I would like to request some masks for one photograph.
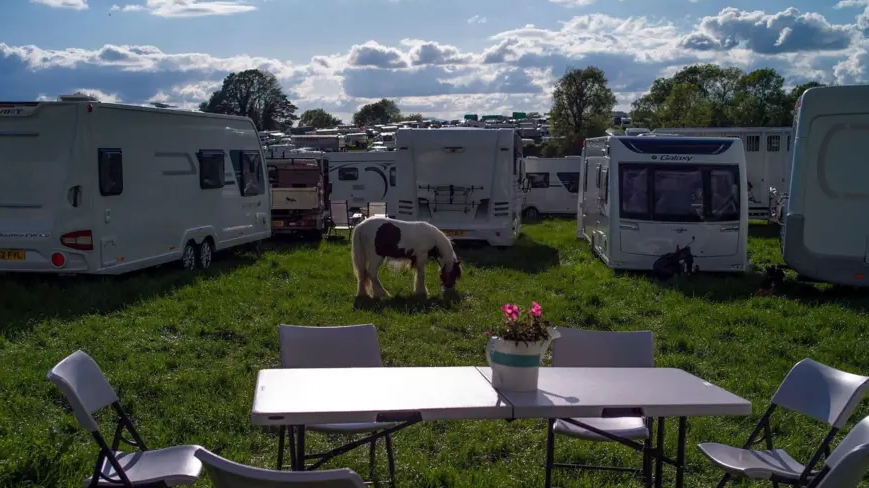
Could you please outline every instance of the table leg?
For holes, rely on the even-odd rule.
[[[548,426],[547,431],[547,445],[545,467],[545,488],[551,488],[552,484],[552,473],[554,461],[554,419],[547,419]]]
[[[279,438],[277,460],[277,465],[276,470],[281,471],[283,466],[284,444],[284,438],[286,431],[286,426],[279,426]],[[294,462],[293,458],[290,462]]]
[[[678,436],[678,440],[676,464],[676,488],[683,488],[684,482],[685,454],[685,449],[687,429],[687,417],[679,417]]]
[[[299,471],[305,471],[305,425],[294,426],[297,433],[295,454],[296,460],[294,470]]]
[[[659,417],[657,421],[657,443],[656,450],[655,483],[655,488],[662,488],[663,484],[663,466],[665,454],[664,448],[665,428],[665,417]]]

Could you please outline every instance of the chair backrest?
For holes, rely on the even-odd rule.
[[[281,324],[279,328],[279,337],[282,368],[331,368],[354,367],[381,367],[382,363],[377,331],[373,324],[316,327],[287,325]]]
[[[118,401],[117,395],[95,361],[87,353],[78,350],[55,365],[47,374],[47,379],[56,385],[64,395],[70,404],[80,425],[91,433],[99,431],[99,426],[91,414]]]
[[[562,328],[558,328],[561,336],[552,342],[552,366],[557,367],[654,367],[654,340],[652,331],[598,331]]]
[[[809,359],[804,359],[796,364],[787,375],[772,398],[773,404],[808,416],[838,429],[844,427],[856,407],[863,397],[869,384],[869,377],[862,376],[842,371]]]
[[[360,476],[352,470],[346,468],[314,471],[278,471],[251,467],[228,460],[205,449],[198,449],[195,455],[203,464],[215,488],[361,488],[365,486]]]
[[[368,215],[370,216],[381,215],[385,215],[387,212],[387,202],[368,202]]]
[[[349,225],[349,213],[348,202],[345,200],[330,201],[330,215],[332,220],[335,225]]]
[[[869,417],[865,417],[862,421],[855,425],[825,461],[827,472],[823,477],[817,488],[856,488],[869,469]]]

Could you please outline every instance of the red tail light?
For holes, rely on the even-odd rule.
[[[61,236],[61,244],[72,249],[92,251],[93,249],[93,240],[92,231],[87,230],[85,231],[77,231],[65,234]]]
[[[50,259],[52,265],[56,268],[61,268],[65,266],[66,262],[65,256],[61,252],[56,252],[51,255]]]

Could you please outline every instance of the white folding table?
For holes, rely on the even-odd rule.
[[[750,415],[750,402],[684,371],[670,368],[540,368],[538,392],[498,392],[491,386],[491,369],[482,367],[383,367],[365,368],[271,369],[259,371],[252,411],[252,422],[257,425],[289,426],[298,434],[291,453],[293,469],[305,470],[304,426],[323,423],[396,422],[394,426],[322,455],[312,469],[334,457],[371,441],[424,420],[521,419],[562,419],[571,423],[570,418],[637,415],[658,419],[657,443],[652,452],[656,459],[655,483],[659,488],[662,483],[662,463],[676,466],[676,486],[682,488],[684,481],[684,457],[687,416]],[[677,417],[679,421],[677,459],[666,458],[663,448],[665,417]],[[284,446],[282,435],[279,443],[278,470],[282,467]]]
[[[746,400],[682,370],[671,368],[540,368],[538,390],[534,392],[500,392],[513,407],[513,419],[547,418],[551,421],[559,419],[592,431],[638,450],[644,449],[639,443],[616,437],[570,419],[580,417],[605,417],[638,416],[657,419],[657,439],[652,453],[656,461],[654,479],[656,487],[661,487],[663,482],[662,470],[664,462],[676,467],[676,486],[680,488],[684,485],[684,464],[687,417],[698,416],[710,416],[751,415],[751,404]],[[663,449],[665,421],[668,417],[678,418],[678,432],[677,455],[675,460],[669,459]],[[477,368],[487,379],[491,380],[491,369],[487,367]],[[547,464],[551,465],[554,461],[547,455]],[[546,488],[550,486],[551,480],[546,479]]]

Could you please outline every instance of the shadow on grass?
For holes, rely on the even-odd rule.
[[[362,297],[355,298],[353,308],[355,310],[362,310],[379,312],[388,309],[408,314],[430,313],[434,310],[451,310],[460,304],[465,296],[459,292],[452,292],[439,296],[420,297],[412,296],[402,296],[398,295],[383,299],[377,299]]]
[[[493,247],[484,242],[464,241],[456,241],[454,245],[456,252],[465,264],[483,268],[504,268],[516,270],[531,274],[540,273],[558,265],[560,257],[558,249],[534,241],[522,234],[512,246],[504,248]]]
[[[324,240],[321,234],[317,233],[299,233],[297,234],[283,234],[273,235],[263,246],[265,250],[286,251],[306,249],[318,249]]]
[[[749,222],[749,238],[764,239],[778,239],[780,235],[780,227],[776,224],[761,222]]]
[[[765,276],[763,271],[754,271],[747,274],[703,273],[696,275],[676,277],[668,281],[660,282],[650,274],[642,273],[652,282],[665,289],[676,291],[690,298],[699,298],[718,303],[746,300],[758,295],[759,288]],[[831,305],[841,306],[859,312],[869,312],[869,297],[864,289],[841,287],[824,284],[817,284],[799,281],[789,275],[772,298],[796,301],[808,306]],[[631,273],[637,276],[641,273]]]
[[[10,339],[45,320],[56,319],[66,321],[87,315],[111,313],[143,301],[169,294],[198,280],[214,278],[258,261],[256,253],[244,251],[216,253],[214,262],[207,270],[185,271],[175,263],[114,276],[75,275],[65,276],[34,274],[12,274],[0,275],[0,315],[3,319],[0,323],[0,337]]]

